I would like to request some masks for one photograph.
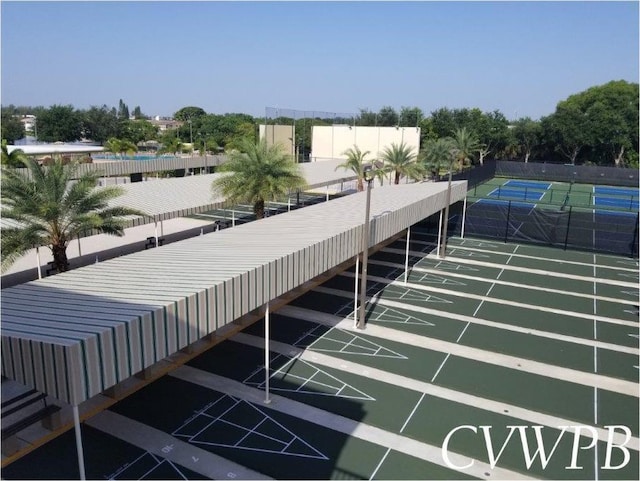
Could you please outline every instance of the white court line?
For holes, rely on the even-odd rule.
[[[435,379],[448,359],[451,353],[449,351],[446,356],[445,358],[436,372],[430,382],[433,383]]]
[[[426,394],[426,393],[423,392],[420,398],[416,404],[400,430],[400,433],[402,433],[411,419],[420,404],[424,398]]]
[[[378,464],[371,475],[369,479],[370,480],[372,480],[375,476],[391,450],[391,448],[387,448],[387,450]]]
[[[463,329],[457,339],[456,342],[457,343],[459,342],[463,335],[466,331],[470,324],[470,320]]]

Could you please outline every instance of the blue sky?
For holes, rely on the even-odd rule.
[[[1,105],[38,105],[69,104],[81,109],[104,104],[117,107],[120,98],[132,109],[138,104],[146,115],[170,115],[182,107],[194,104],[211,113],[242,112],[261,117],[267,106],[312,111],[348,113],[364,108],[375,111],[388,104],[398,110],[403,106],[420,107],[426,115],[437,108],[477,107],[485,111],[500,110],[509,118],[528,116],[536,119],[554,112],[557,102],[588,87],[620,79],[639,82],[639,2],[153,2],[15,2],[1,1]]]

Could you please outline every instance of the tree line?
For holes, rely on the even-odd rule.
[[[258,125],[262,123],[295,125],[295,146],[298,157],[307,158],[310,153],[312,127],[319,125],[348,124],[356,126],[382,126],[419,127],[421,131],[421,147],[440,138],[450,137],[459,129],[465,129],[476,138],[478,145],[476,160],[481,163],[486,159],[501,159],[623,166],[638,166],[639,84],[622,81],[612,81],[570,96],[558,103],[553,113],[538,120],[525,117],[510,121],[499,110],[484,112],[477,108],[440,108],[426,115],[417,107],[402,107],[399,112],[387,105],[376,112],[363,109],[353,118],[293,118],[289,117],[267,118],[240,113],[212,114],[199,107],[187,106],[174,113],[174,119],[182,123],[177,129],[161,132],[136,106],[131,116],[127,105],[121,99],[117,109],[105,106],[78,111],[72,105],[30,108],[10,106],[2,107],[2,137],[10,144],[25,136],[24,128],[15,116],[27,113],[36,115],[37,140],[48,142],[89,139],[102,145],[127,144],[129,149],[149,141],[159,141],[164,152],[180,152],[190,143],[192,149],[209,152],[240,150],[246,140],[255,142],[258,136]]]

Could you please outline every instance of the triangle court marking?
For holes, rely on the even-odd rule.
[[[252,403],[226,395],[209,404],[192,416],[180,427],[173,432],[173,436],[185,439],[188,443],[210,446],[214,446],[290,456],[327,460],[326,456]]]

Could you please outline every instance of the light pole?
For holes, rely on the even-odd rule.
[[[367,190],[365,214],[365,221],[362,242],[362,248],[363,254],[360,293],[360,306],[359,319],[356,327],[359,329],[365,329],[366,294],[367,288],[367,270],[369,245],[370,211],[371,189],[374,176],[369,165],[364,171],[364,179],[367,183]]]
[[[453,160],[449,163],[448,182],[447,193],[444,218],[443,233],[442,241],[441,258],[445,259],[446,255],[446,251],[447,233],[449,214],[449,206],[451,199],[451,190],[452,174]]]

